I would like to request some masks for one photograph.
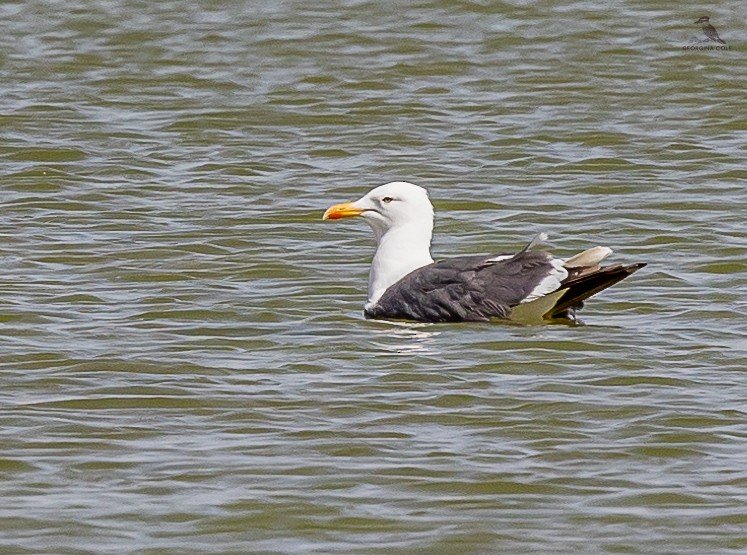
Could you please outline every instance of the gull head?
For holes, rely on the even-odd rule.
[[[396,181],[375,188],[355,202],[344,203],[331,206],[323,215],[323,220],[360,216],[369,224],[378,238],[384,236],[388,231],[399,228],[412,227],[428,234],[429,238],[433,227],[434,211],[426,189],[408,182]]]

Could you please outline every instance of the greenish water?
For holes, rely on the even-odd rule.
[[[747,551],[747,192],[747,74],[742,16],[724,6],[708,14],[730,51],[693,51],[704,6],[655,3],[327,2],[7,2],[0,5],[5,46],[0,56],[0,263],[0,553],[404,553],[618,553],[727,554]],[[552,250],[562,257],[599,243],[616,249],[615,261],[648,261],[647,268],[586,304],[583,326],[444,325],[416,326],[367,321],[362,316],[372,239],[363,222],[320,222],[324,209],[396,178],[427,186],[437,211],[435,256],[498,252],[519,248],[538,231],[548,231]]]

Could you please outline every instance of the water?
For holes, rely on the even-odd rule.
[[[747,415],[744,409],[747,356],[746,65],[735,13],[724,6],[708,14],[730,51],[690,51],[702,11],[660,4],[421,2],[144,3],[128,2],[13,2],[0,5],[5,28],[0,65],[1,128],[0,433],[0,550],[4,553],[626,553],[727,554],[747,551]],[[647,268],[588,303],[580,327],[465,324],[418,326],[366,321],[362,315],[372,238],[362,222],[320,222],[324,209],[393,179],[408,179],[429,188],[437,211],[435,256],[498,252],[519,248],[538,231],[548,231],[552,250],[563,257],[598,243],[615,248],[615,261],[648,263]]]

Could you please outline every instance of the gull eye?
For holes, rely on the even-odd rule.
[[[387,197],[389,196],[382,198],[382,202],[387,204],[392,202],[394,199],[391,197]]]

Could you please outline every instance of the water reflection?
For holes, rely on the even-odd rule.
[[[375,336],[386,336],[387,342],[373,341],[375,345],[390,355],[398,355],[409,356],[416,354],[434,356],[441,354],[442,348],[435,339],[443,333],[437,329],[439,325],[424,323],[387,321],[385,322],[377,322],[377,327],[371,328]]]

